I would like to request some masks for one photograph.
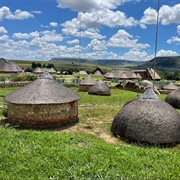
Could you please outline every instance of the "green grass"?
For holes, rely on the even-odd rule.
[[[137,93],[118,89],[111,89],[111,96],[95,96],[89,95],[85,92],[79,92],[77,87],[70,88],[82,97],[79,103],[79,123],[72,127],[61,129],[43,131],[33,130],[20,130],[12,128],[4,128],[5,120],[0,121],[0,179],[15,180],[33,179],[42,180],[50,180],[48,179],[59,180],[63,179],[72,180],[82,180],[87,179],[92,180],[117,180],[121,179],[126,180],[130,179],[137,180],[145,179],[149,180],[154,179],[180,179],[180,145],[167,148],[149,147],[136,144],[129,144],[119,139],[114,138],[110,131],[111,124],[113,119],[124,103],[136,97]],[[0,88],[0,94],[4,96],[18,88]],[[164,99],[166,95],[159,95],[160,99]],[[114,142],[112,143],[107,143],[108,138]],[[0,107],[0,116],[4,110]],[[0,102],[4,102],[1,98]]]
[[[147,148],[134,145],[115,145],[106,143],[100,139],[93,136],[80,133],[64,133],[60,132],[23,130],[19,131],[14,129],[7,129],[0,127],[1,148],[0,153],[0,179],[9,179],[13,180],[20,179],[78,179],[147,179],[179,179],[180,177],[179,171],[180,155],[178,151],[168,149],[152,148],[154,147]]]

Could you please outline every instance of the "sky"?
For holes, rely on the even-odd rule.
[[[158,12],[158,0],[0,0],[0,57],[7,59],[20,60],[36,60],[47,61],[53,58],[62,57],[96,59],[113,59],[134,60],[145,61],[153,59],[156,53],[156,57],[165,56],[180,56],[180,0],[160,0]]]

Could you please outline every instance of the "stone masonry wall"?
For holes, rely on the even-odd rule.
[[[39,105],[13,104],[10,103],[8,106],[8,120],[11,124],[16,125],[18,125],[22,127],[31,128],[45,128],[61,126],[61,125],[72,122],[77,121],[78,117],[78,103],[79,102],[76,101],[65,104],[51,104],[43,105],[45,104]]]
[[[24,86],[32,82],[30,81],[18,81],[16,82],[0,82],[0,88],[13,87],[17,87],[20,86],[18,87]]]

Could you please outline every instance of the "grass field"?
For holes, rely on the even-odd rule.
[[[114,117],[124,104],[128,101],[136,97],[137,94],[134,92],[116,89],[111,89],[111,96],[107,97],[89,95],[85,92],[79,92],[77,88],[73,87],[71,89],[80,95],[81,99],[79,101],[79,123],[73,126],[60,128],[53,130],[21,130],[13,128],[5,128],[6,120],[1,120],[0,129],[0,136],[1,140],[0,147],[0,179],[11,180],[31,179],[44,180],[48,179],[59,180],[63,179],[72,180],[116,180],[123,179],[127,180],[132,179],[134,180],[145,179],[149,180],[154,179],[180,179],[180,145],[165,148],[144,146],[139,144],[129,144],[112,136],[110,129],[111,124]],[[18,88],[0,88],[0,95],[6,95]],[[166,95],[158,95],[163,100]],[[0,102],[3,103],[3,99],[1,96]],[[2,108],[0,108],[0,116],[2,113]]]

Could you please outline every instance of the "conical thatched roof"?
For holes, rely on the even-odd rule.
[[[174,90],[178,89],[178,86],[174,85],[171,81],[169,84],[163,87],[163,89],[168,90]]]
[[[175,108],[179,108],[180,110],[180,88],[179,88],[175,90],[170,93],[166,96],[165,101],[171,105]]]
[[[8,102],[16,104],[59,104],[71,102],[77,100],[81,97],[69,89],[58,83],[57,81],[53,80],[52,76],[47,72],[44,72],[42,76],[40,78],[33,82],[13,92],[5,97],[5,100]]]
[[[94,85],[98,82],[94,80],[93,80],[90,75],[87,77],[87,78],[79,82],[81,83],[78,84],[83,85]]]
[[[119,135],[120,137],[138,142],[144,142],[151,143],[164,144],[175,143],[180,141],[180,116],[178,112],[170,105],[164,101],[160,100],[153,91],[152,88],[148,88],[142,96],[142,97],[132,100],[125,104],[116,116],[113,121],[111,129],[114,135]]]
[[[0,58],[0,72],[6,72],[4,73],[9,72],[15,73],[18,72],[22,72],[22,69],[16,64],[12,62],[10,62],[4,59],[5,58]]]
[[[107,96],[110,95],[110,88],[101,80],[99,80],[96,84],[89,88],[88,93],[88,94],[101,95]]]
[[[39,67],[38,67],[32,72],[37,73],[43,73],[43,70]]]
[[[94,75],[98,75],[96,76],[101,75],[103,74],[98,70],[94,72]]]

